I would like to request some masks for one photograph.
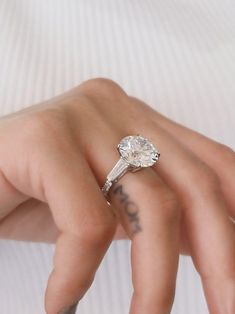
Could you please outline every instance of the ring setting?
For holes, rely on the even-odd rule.
[[[135,172],[143,168],[150,167],[154,165],[160,157],[160,153],[157,149],[154,144],[150,142],[147,138],[139,135],[130,135],[123,138],[118,145],[117,148],[121,157],[107,176],[106,181],[102,189],[103,194],[107,198],[108,193],[113,184],[119,180],[127,171]]]

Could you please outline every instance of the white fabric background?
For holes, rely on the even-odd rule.
[[[130,94],[142,99],[161,112],[178,121],[234,148],[235,91],[234,87],[235,67],[235,2],[227,0],[215,0],[211,1],[197,0],[61,0],[0,0],[0,114],[3,115],[31,105],[54,96],[92,77],[107,77],[116,81]],[[44,291],[48,275],[51,269],[54,246],[50,245],[1,240],[0,245],[0,314],[44,314],[43,303]],[[130,242],[120,241],[112,244],[98,271],[94,284],[80,304],[79,314],[127,314],[132,290],[131,284],[129,256]],[[208,314],[200,285],[199,278],[192,266],[190,259],[183,257],[180,261],[176,298],[172,314]]]

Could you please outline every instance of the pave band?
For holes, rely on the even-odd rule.
[[[139,135],[135,136],[128,136],[124,137],[118,145],[117,148],[119,152],[121,157],[107,176],[106,181],[102,189],[103,194],[107,198],[108,193],[113,184],[119,180],[123,175],[129,171],[134,172],[139,170],[143,168],[149,167],[156,163],[160,156],[160,154],[157,150],[155,146],[147,139]]]

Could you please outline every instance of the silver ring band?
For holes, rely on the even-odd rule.
[[[105,197],[106,197],[113,183],[117,182],[119,178],[120,178],[129,170],[130,166],[125,160],[121,157],[113,168],[108,175],[105,183],[103,187],[102,186],[102,191]]]

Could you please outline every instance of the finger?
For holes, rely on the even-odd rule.
[[[59,235],[59,231],[55,224],[49,207],[47,203],[31,198],[25,202],[24,202],[19,205],[5,217],[1,220],[0,225],[0,238],[4,239],[8,239],[26,241],[40,242],[49,243],[55,243]]]
[[[158,123],[169,131],[173,135],[180,139],[181,142],[189,148],[199,157],[205,162],[212,167],[215,172],[219,176],[221,183],[221,187],[222,191],[225,196],[227,203],[229,209],[232,216],[235,217],[235,195],[233,191],[235,190],[235,180],[231,174],[235,172],[235,153],[232,149],[225,145],[219,143],[195,131],[189,129],[176,123],[169,119],[159,114],[158,115]]]
[[[174,297],[176,276],[178,264],[179,250],[179,223],[180,213],[178,209],[178,203],[174,195],[159,177],[155,175],[151,169],[146,169],[134,174],[128,174],[119,181],[112,189],[111,196],[114,206],[118,209],[122,223],[127,233],[132,240],[131,253],[132,275],[132,279],[134,290],[131,305],[130,313],[134,314],[147,313],[151,314],[160,313],[169,313],[172,306]]]
[[[178,204],[173,193],[155,173],[150,169],[145,169],[135,173],[128,173],[115,184],[110,192],[110,198],[119,219],[129,237],[132,241],[131,257],[132,263],[132,277],[134,292],[131,307],[131,314],[147,313],[151,314],[169,312],[173,302],[179,253],[179,222],[180,214],[178,210]],[[104,183],[105,179],[104,174],[108,174],[120,156],[114,148],[121,138],[111,142],[104,147],[100,155],[99,167],[92,166],[99,181]]]
[[[235,218],[235,193],[233,192],[235,189],[235,182],[234,178],[232,174],[235,173],[235,154],[234,150],[229,147],[211,139],[197,132],[179,124],[157,112],[158,113],[154,112],[157,117],[156,121],[159,125],[169,132],[172,136],[176,138],[188,148],[193,151],[195,155],[196,155],[213,169],[220,179],[221,183],[221,188],[225,198],[228,209],[231,215]],[[131,97],[140,103],[144,104],[145,103],[133,97]]]
[[[9,181],[6,177],[4,173],[0,169],[0,192],[1,190],[0,197],[0,220],[1,220],[5,217],[16,207],[20,204],[22,203],[30,197],[26,195],[17,190]]]
[[[211,313],[233,313],[235,308],[235,242],[233,225],[231,221],[228,217],[228,212],[222,195],[220,189],[219,181],[213,171],[184,146],[158,125],[154,124],[149,134],[159,146],[161,153],[161,159],[158,165],[155,169],[161,176],[177,194],[181,201],[183,208],[183,216],[186,224],[188,237],[190,243],[190,247],[195,265],[201,275]]]
[[[63,313],[62,309],[69,307],[80,299],[91,285],[96,271],[110,243],[115,232],[116,219],[107,204],[89,168],[84,160],[76,155],[69,153],[69,163],[66,159],[67,156],[44,162],[42,178],[44,193],[52,212],[55,222],[61,233],[57,241],[54,259],[54,268],[49,278],[46,293],[45,306],[48,314]]]

